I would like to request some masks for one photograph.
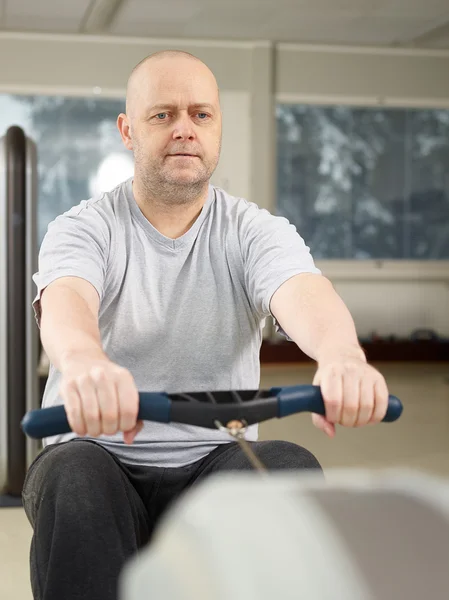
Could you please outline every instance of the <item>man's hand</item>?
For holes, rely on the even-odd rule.
[[[360,346],[354,322],[348,309],[329,280],[321,275],[303,273],[290,278],[274,293],[270,303],[270,308],[273,315],[286,333],[307,355],[317,361],[318,367],[313,383],[320,386],[326,410],[326,418],[313,414],[313,423],[331,437],[335,436],[335,423],[350,427],[380,422],[386,414],[388,405],[388,389],[384,378],[377,370],[367,364],[363,350]]]
[[[335,434],[335,425],[339,424],[348,427],[357,427],[381,422],[387,412],[389,392],[384,377],[374,368],[366,363],[363,358],[341,355],[322,359],[318,364],[318,368],[312,384],[320,386],[326,410],[326,417],[316,414],[312,415],[313,424],[332,438]]]
[[[98,437],[100,435],[113,435],[119,431],[123,431],[123,439],[126,444],[132,444],[136,436],[143,427],[143,421],[138,419],[139,396],[137,388],[132,375],[129,371],[114,363],[100,351],[93,353],[84,352],[70,359],[64,360],[61,367],[62,377],[59,391],[65,406],[68,421],[72,430],[80,436]]]

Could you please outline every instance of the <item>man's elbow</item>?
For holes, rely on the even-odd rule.
[[[270,304],[270,309],[273,315],[278,319],[278,312],[283,313],[285,307],[296,305],[298,301],[302,302],[317,295],[322,297],[323,294],[335,292],[334,287],[330,280],[321,274],[307,273],[303,273],[294,276],[289,279],[280,286],[272,296]]]

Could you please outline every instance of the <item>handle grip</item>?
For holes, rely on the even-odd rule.
[[[234,419],[243,419],[249,424],[260,422],[276,417],[281,418],[296,413],[309,411],[325,416],[325,408],[320,387],[307,385],[278,388],[270,388],[264,397],[239,403],[230,403],[220,404],[200,402],[189,403],[172,401],[169,395],[164,393],[140,392],[138,419],[167,423],[178,422],[211,428],[215,428],[215,421],[219,420],[225,423]],[[71,430],[63,404],[47,408],[31,410],[23,418],[21,424],[23,432],[30,437],[40,439],[72,431]],[[382,421],[386,422],[396,421],[400,416],[403,408],[399,398],[390,395],[387,414]]]
[[[64,405],[59,405],[52,407],[32,410],[27,413],[22,420],[21,427],[25,434],[32,438],[40,439],[56,435],[70,432],[71,428],[68,421]],[[138,420],[149,420],[168,423],[170,420],[171,399],[164,393],[139,392],[139,403]]]
[[[283,388],[272,388],[272,393],[277,396],[279,402],[278,409],[278,416],[281,418],[299,412],[308,411],[325,416],[325,408],[320,386],[304,385],[300,386],[294,386]],[[389,395],[388,406],[383,422],[392,422],[397,420],[401,415],[403,410],[403,406],[400,399],[393,395]]]

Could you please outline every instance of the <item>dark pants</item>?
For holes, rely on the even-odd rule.
[[[68,442],[47,446],[35,460],[28,471],[23,490],[23,498],[25,511],[34,531],[30,552],[30,569],[33,594],[36,600],[116,600],[118,579],[122,566],[140,548],[148,543],[159,518],[173,500],[177,499],[188,488],[210,474],[221,471],[253,469],[237,443],[222,444],[204,459],[182,468],[160,468],[125,465],[96,442],[79,438]],[[320,465],[314,456],[302,447],[283,441],[252,442],[253,449],[269,470],[288,469],[320,469]]]

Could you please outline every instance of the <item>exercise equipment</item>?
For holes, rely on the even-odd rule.
[[[280,418],[296,413],[307,411],[325,415],[325,408],[320,386],[300,385],[299,386],[273,387],[269,389],[191,392],[171,394],[159,392],[139,392],[139,404],[138,419],[162,422],[176,422],[209,428],[224,427],[231,423],[231,430],[236,425],[246,426],[274,418]],[[64,405],[30,410],[22,419],[21,426],[24,432],[31,438],[43,438],[71,431]],[[400,417],[403,408],[400,399],[390,394],[387,412],[383,420],[387,422],[395,421]]]
[[[32,309],[33,287],[32,275],[37,269],[37,235],[36,220],[37,176],[37,156],[35,143],[18,126],[11,126],[0,141],[0,241],[0,506],[21,504],[21,493],[26,471],[40,450],[40,444],[30,438],[25,438],[20,430],[20,422],[25,411],[39,406],[39,389],[37,372],[39,343],[38,329]]]
[[[279,472],[263,477],[253,472],[239,472],[214,475],[190,490],[167,510],[160,522],[151,543],[130,559],[121,571],[119,583],[119,600],[296,600],[421,600],[425,598],[443,600],[449,599],[449,482],[420,474],[401,471],[375,475],[366,471],[326,471],[326,480],[313,474]]]

